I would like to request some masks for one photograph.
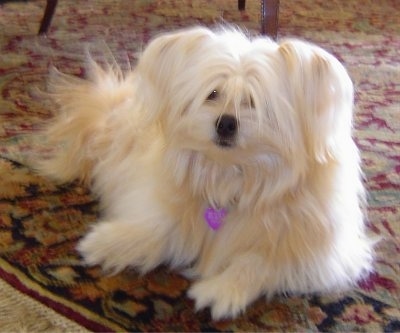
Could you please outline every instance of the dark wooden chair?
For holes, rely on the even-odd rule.
[[[277,36],[278,26],[279,0],[261,0],[261,34],[267,35],[275,39]],[[47,34],[53,16],[58,2],[58,0],[47,0],[45,11],[40,26],[39,30],[39,34]],[[238,10],[245,10],[246,0],[238,0]]]

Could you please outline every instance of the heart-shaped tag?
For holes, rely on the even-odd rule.
[[[210,228],[214,230],[218,230],[221,226],[225,217],[227,214],[227,210],[223,208],[219,209],[215,209],[211,207],[208,207],[204,213],[204,217],[206,221]]]

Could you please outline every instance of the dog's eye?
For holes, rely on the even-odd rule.
[[[254,109],[255,107],[255,105],[253,97],[250,97],[250,107]]]
[[[219,94],[217,90],[213,90],[209,95],[207,98],[208,101],[213,101],[217,99],[219,95]]]

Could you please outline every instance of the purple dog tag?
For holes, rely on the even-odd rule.
[[[214,230],[218,230],[221,226],[223,222],[224,217],[227,215],[227,210],[223,208],[219,209],[215,209],[211,207],[208,207],[205,212],[204,217],[206,221],[210,228]]]

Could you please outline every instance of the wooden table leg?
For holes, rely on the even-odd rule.
[[[46,34],[50,25],[55,9],[57,5],[58,0],[47,0],[45,11],[41,23],[39,30],[39,34]]]

